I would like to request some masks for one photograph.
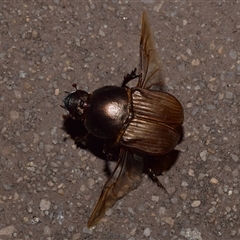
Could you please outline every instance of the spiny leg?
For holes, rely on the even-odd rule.
[[[84,149],[86,149],[88,146],[89,139],[90,137],[90,133],[87,133],[87,134],[83,136],[79,136],[75,137],[75,143],[79,148],[79,146]]]
[[[136,67],[131,73],[124,76],[124,79],[122,83],[121,87],[125,87],[127,83],[128,83],[132,80],[140,76],[142,74],[136,75]]]
[[[168,193],[166,189],[161,183],[154,172],[153,172],[151,168],[148,168],[148,175],[150,179],[158,185],[158,187],[162,188],[168,195]]]

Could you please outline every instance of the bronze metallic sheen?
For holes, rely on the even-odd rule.
[[[103,151],[106,155],[107,160],[117,159],[117,164],[111,175],[105,185],[88,221],[88,227],[94,227],[104,215],[107,210],[115,204],[118,200],[138,186],[141,182],[143,172],[147,173],[150,178],[160,186],[162,186],[156,176],[160,174],[160,170],[156,168],[155,162],[160,162],[163,158],[168,161],[171,153],[178,143],[180,138],[181,128],[184,119],[183,108],[179,101],[172,95],[163,91],[165,84],[161,74],[161,67],[153,36],[150,28],[146,12],[143,12],[142,19],[142,26],[140,42],[140,71],[137,76],[136,69],[124,77],[123,82],[121,86],[106,86],[98,89],[90,93],[77,89],[74,84],[76,91],[68,94],[63,100],[63,105],[71,118],[80,120],[85,129],[84,135],[77,138],[78,142],[81,141],[82,145],[86,146],[89,139],[93,136],[102,140],[104,145]],[[128,87],[126,83],[138,77],[137,86],[133,88]]]

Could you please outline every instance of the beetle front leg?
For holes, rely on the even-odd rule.
[[[78,136],[74,138],[75,143],[78,147],[80,146],[82,148],[87,149],[88,147],[88,145],[89,139],[91,135],[92,134],[88,133],[84,136]]]
[[[140,77],[141,74],[137,75],[136,74],[136,67],[131,73],[124,76],[124,79],[122,83],[121,87],[125,87],[127,83],[134,79],[138,77]]]

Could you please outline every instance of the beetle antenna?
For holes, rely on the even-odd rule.
[[[75,82],[74,84],[71,85],[75,88],[76,92],[78,90],[77,85]]]

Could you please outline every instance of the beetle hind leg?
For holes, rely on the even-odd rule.
[[[166,189],[161,183],[157,177],[157,176],[150,167],[149,169],[148,167],[148,175],[151,180],[157,184],[157,186],[164,190],[168,195],[168,193]]]

